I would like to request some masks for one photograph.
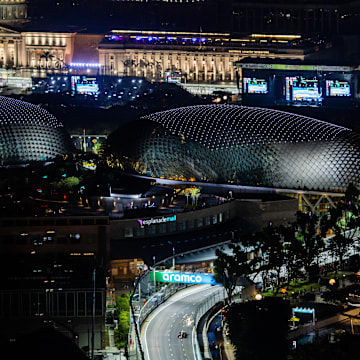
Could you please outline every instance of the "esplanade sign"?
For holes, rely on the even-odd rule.
[[[141,219],[137,219],[137,220],[142,228],[142,226],[147,226],[155,224],[160,224],[170,222],[175,222],[176,220],[176,215],[172,215],[174,216],[164,216],[160,218]]]

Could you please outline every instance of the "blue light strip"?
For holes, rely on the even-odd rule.
[[[85,67],[96,68],[101,67],[101,64],[99,63],[70,63],[70,67]]]
[[[316,310],[315,309],[307,308],[301,308],[297,307],[293,309],[294,312],[301,313],[314,314],[312,313]]]

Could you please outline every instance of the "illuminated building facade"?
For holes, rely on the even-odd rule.
[[[172,81],[186,83],[231,83],[235,86],[236,74],[233,63],[248,57],[290,60],[303,60],[316,51],[326,46],[325,42],[318,39],[302,39],[300,35],[264,35],[254,34],[243,37],[233,37],[228,33],[210,33],[116,30],[105,36],[72,32],[17,31],[4,27],[0,27],[0,68],[16,70],[18,77],[45,76],[47,72],[60,73],[69,71],[74,73],[89,73],[96,67],[96,73],[100,75],[125,76],[140,76],[152,81]]]
[[[0,0],[0,21],[3,22],[7,23],[12,22],[16,22],[27,19],[27,1],[21,0]]]
[[[66,134],[63,125],[51,114],[38,106],[22,101],[4,97],[0,97],[0,160],[1,164],[14,163],[22,163],[32,161],[45,161],[53,159],[68,152]]]
[[[0,27],[0,66],[4,68],[25,69],[64,69],[66,64],[71,62],[73,53],[75,33],[36,32],[21,32],[9,29],[5,27]]]
[[[180,32],[141,31],[113,30],[111,34],[105,36],[104,40],[99,46],[99,60],[103,67],[102,71],[106,75],[119,75],[142,76],[150,80],[166,80],[166,73],[180,74],[183,82],[233,82],[236,78],[233,63],[249,56],[259,58],[296,59],[303,60],[310,49],[320,45],[315,40],[303,41],[299,35],[280,36],[272,35],[259,35],[255,34],[241,38],[232,38],[229,33],[202,33]]]
[[[105,156],[118,160],[124,167],[148,176],[217,183],[224,183],[285,189],[303,189],[321,191],[342,191],[351,183],[360,186],[360,136],[345,128],[307,117],[270,109],[223,105],[201,105],[180,108],[159,112],[142,117],[139,122],[122,128],[108,138],[109,147]],[[119,141],[119,134],[127,134]]]

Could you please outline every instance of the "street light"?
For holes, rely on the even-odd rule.
[[[172,266],[174,272],[175,269],[175,247],[172,248],[173,252],[173,257]]]
[[[154,294],[156,291],[156,285],[155,270],[155,258],[156,258],[154,254],[153,259],[153,273],[154,289]]]

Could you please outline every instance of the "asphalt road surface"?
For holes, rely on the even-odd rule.
[[[197,285],[181,291],[177,293],[160,306],[151,314],[143,325],[142,330],[142,344],[146,360],[195,360],[194,347],[194,340],[192,334],[196,310],[204,299],[219,291],[219,286]],[[184,331],[188,334],[186,339],[179,339],[178,335],[180,331]]]

